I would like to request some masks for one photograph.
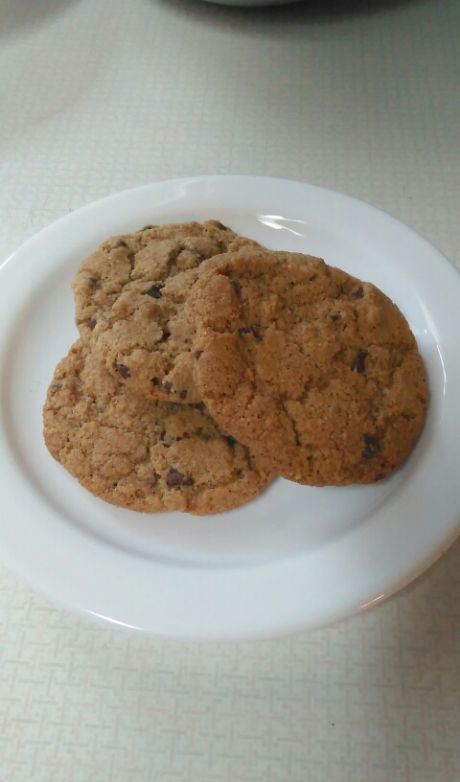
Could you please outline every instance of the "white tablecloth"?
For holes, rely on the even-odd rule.
[[[5,256],[30,235],[60,216],[107,193],[159,179],[199,173],[258,173],[296,178],[350,193],[392,213],[424,235],[453,260],[460,260],[459,199],[459,0],[323,1],[261,11],[235,10],[183,0],[0,0],[0,256]],[[408,782],[458,782],[460,778],[460,547],[458,543],[424,576],[398,596],[366,614],[313,633],[262,643],[199,645],[150,640],[95,626],[55,608],[0,567],[0,782]]]

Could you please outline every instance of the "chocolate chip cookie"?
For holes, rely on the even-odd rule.
[[[187,313],[197,333],[193,349],[195,382],[212,416],[225,429],[286,478],[314,486],[376,482],[398,468],[410,454],[423,427],[429,395],[426,372],[413,335],[402,313],[380,290],[314,258],[291,253],[244,250],[223,256],[214,266],[204,264],[187,304]]]
[[[111,373],[132,391],[152,398],[181,403],[199,402],[200,398],[193,384],[190,355],[191,337],[190,326],[183,314],[183,306],[189,291],[196,279],[200,265],[204,260],[255,242],[238,236],[216,220],[147,227],[136,233],[110,238],[83,262],[74,279],[73,286],[76,305],[76,320],[82,339],[91,344],[91,348]]]
[[[126,388],[106,371],[80,340],[57,367],[47,395],[44,411],[44,433],[46,445],[53,456],[92,493],[110,503],[139,511],[149,512],[177,510],[200,514],[218,513],[239,506],[259,494],[272,477],[268,471],[257,464],[248,449],[224,434],[211,419],[203,404],[181,405],[146,399],[126,392]]]

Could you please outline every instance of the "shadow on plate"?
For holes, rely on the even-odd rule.
[[[304,0],[300,2],[296,0],[286,4],[244,7],[244,0],[240,6],[222,5],[216,2],[204,2],[200,0],[149,0],[153,3],[157,3],[188,14],[193,14],[205,21],[217,22],[233,20],[235,22],[258,22],[263,26],[282,21],[286,23],[295,23],[300,21],[314,23],[325,23],[339,19],[346,20],[351,17],[371,15],[383,15],[389,12],[395,11],[404,6],[424,5],[428,2],[433,3],[433,0]],[[274,3],[276,0],[267,0],[267,3]]]

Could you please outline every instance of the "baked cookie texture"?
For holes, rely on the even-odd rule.
[[[386,476],[401,466],[412,450],[423,428],[429,396],[426,372],[413,335],[402,313],[380,290],[324,263],[321,259],[297,254],[246,248],[224,255],[214,264],[204,263],[187,303],[187,315],[196,334],[192,352],[195,383],[212,416],[225,429],[282,476],[303,483],[319,486],[374,482]]]
[[[273,477],[271,471],[257,463],[247,448],[222,432],[212,420],[203,404],[183,405],[147,399],[127,392],[126,387],[109,373],[89,350],[86,344],[80,339],[56,368],[43,411],[45,442],[52,455],[87,489],[107,502],[134,510],[148,512],[179,510],[199,514],[217,513],[237,507],[256,496]]]
[[[190,352],[192,337],[190,325],[182,312],[187,296],[196,279],[202,262],[247,245],[257,246],[255,242],[239,236],[219,222],[211,220],[203,223],[193,222],[147,227],[135,233],[110,238],[82,263],[72,283],[76,307],[76,321],[82,339],[91,345],[91,349],[112,375],[122,382],[131,391],[151,398],[181,403],[194,403],[202,401],[194,385]]]

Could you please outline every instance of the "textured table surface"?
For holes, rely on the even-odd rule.
[[[0,257],[54,219],[110,192],[159,179],[199,173],[256,173],[297,178],[346,192],[379,206],[414,227],[457,263],[460,259],[458,134],[460,5],[457,0],[385,0],[370,2],[312,2],[266,11],[235,10],[181,0],[0,0]],[[96,626],[57,610],[0,567],[0,782],[320,782],[458,782],[460,778],[460,547],[458,543],[427,573],[405,591],[373,611],[310,634],[259,643],[199,645],[147,640]]]

